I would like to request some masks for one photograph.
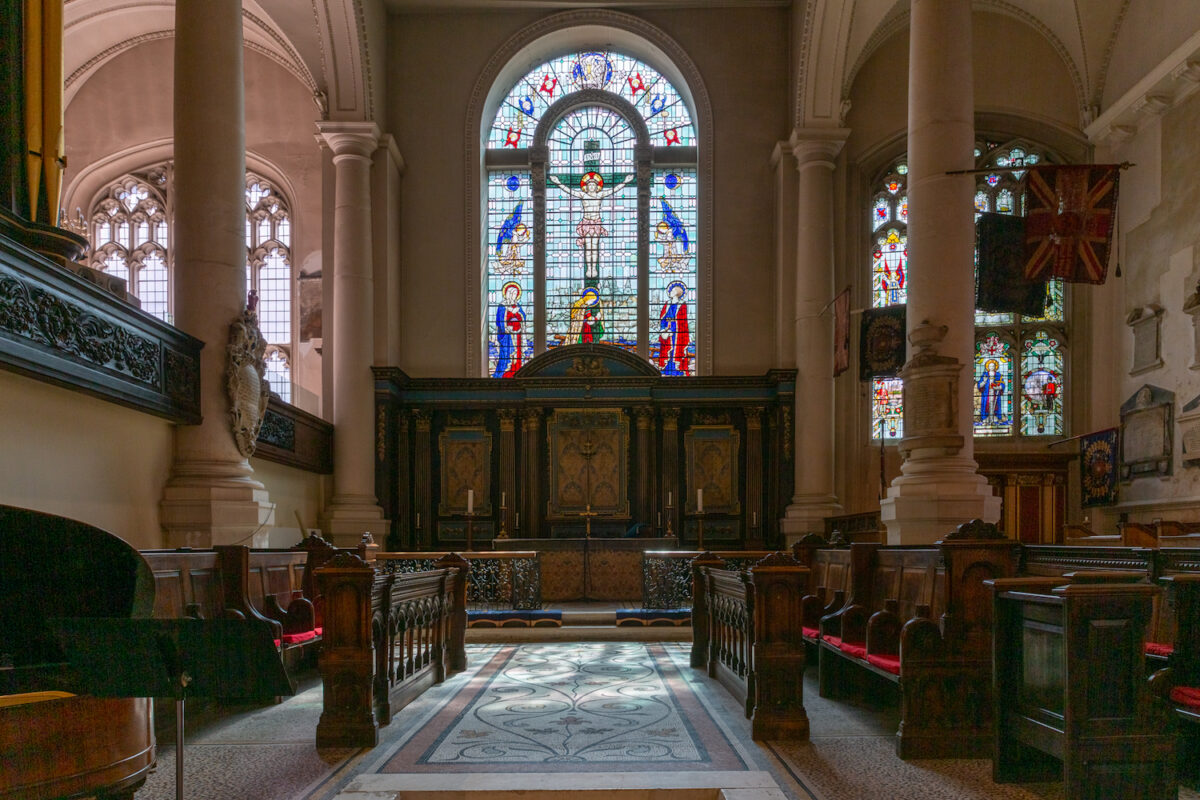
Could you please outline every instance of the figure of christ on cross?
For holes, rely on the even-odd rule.
[[[635,176],[634,172],[629,174],[617,185],[605,190],[603,177],[595,172],[588,172],[581,178],[579,191],[562,183],[558,175],[550,175],[549,180],[573,198],[580,200],[582,204],[583,215],[576,227],[577,243],[584,251],[585,281],[595,281],[599,280],[600,241],[602,237],[610,235],[603,225],[601,214],[602,201],[613,196],[631,182]]]

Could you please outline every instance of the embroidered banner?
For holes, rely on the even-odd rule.
[[[834,299],[834,378],[846,371],[849,367],[849,333],[850,289],[848,287]]]
[[[1083,507],[1114,504],[1117,499],[1117,482],[1118,472],[1116,466],[1118,447],[1118,431],[1115,427],[1085,435],[1080,438],[1080,451],[1082,502]]]
[[[1025,277],[1030,280],[1044,280],[1055,276],[1066,281],[1099,284],[1105,281],[1117,205],[1119,165],[1039,165],[1030,167],[1026,180],[1026,252]]]
[[[1045,280],[1027,281],[1024,274],[1025,258],[1025,219],[1007,214],[983,213],[976,223],[978,262],[976,293],[976,309],[996,313],[1014,312],[1033,317],[1041,317],[1045,314],[1046,286]]]
[[[876,377],[894,377],[906,361],[906,306],[898,305],[889,307],[864,310],[860,333],[860,380],[868,381]]]

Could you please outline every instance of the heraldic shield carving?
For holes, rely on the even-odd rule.
[[[250,457],[255,451],[257,437],[265,415],[270,395],[269,383],[266,378],[265,352],[266,344],[258,325],[256,308],[258,299],[255,292],[251,292],[246,308],[232,324],[227,349],[227,388],[230,404],[229,414],[231,429],[239,451],[243,456]]]

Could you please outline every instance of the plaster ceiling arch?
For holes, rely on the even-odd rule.
[[[909,25],[910,0],[809,0],[803,4],[798,59],[794,116],[796,128],[839,127],[844,123],[845,101],[859,69],[886,41]],[[1033,28],[1047,40],[1061,59],[1074,85],[1080,110],[1081,125],[1086,124],[1098,114],[1111,55],[1130,0],[973,0],[974,9],[1010,16]]]
[[[367,31],[368,4],[378,5],[378,0],[242,0],[245,46],[268,57],[285,68],[316,96],[323,116],[341,119],[369,119],[375,105],[370,67],[370,50]],[[175,0],[66,0],[64,9],[65,101],[68,105],[84,83],[112,58],[145,42],[174,36]]]

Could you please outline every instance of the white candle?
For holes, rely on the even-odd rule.
[[[658,512],[657,519],[657,524],[661,529],[662,523],[661,516],[661,512]]]
[[[501,507],[506,507],[506,502],[505,504],[506,497],[506,493],[502,491],[501,500]]]
[[[474,496],[473,489],[468,489],[467,498],[467,513],[468,515],[473,513],[473,508]]]
[[[666,505],[669,509],[672,505],[672,495],[670,491],[668,491],[667,501]]]
[[[703,489],[697,489],[697,513],[703,513]]]
[[[757,527],[757,515],[756,511],[752,513],[752,527]]]

